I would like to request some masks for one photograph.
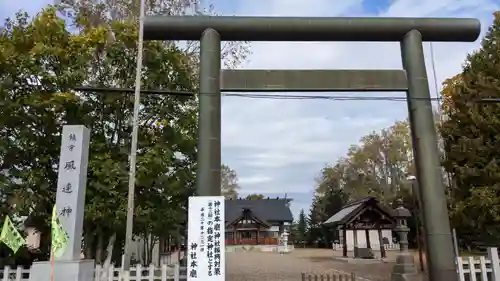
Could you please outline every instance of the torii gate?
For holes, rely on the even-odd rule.
[[[236,92],[255,92],[283,91],[302,92],[321,91],[325,92],[344,91],[358,92],[407,91],[410,121],[419,187],[419,194],[425,232],[429,277],[431,281],[457,280],[451,231],[441,173],[437,135],[435,129],[422,42],[429,41],[450,42],[454,41],[469,42],[476,41],[480,33],[480,22],[476,19],[430,18],[313,18],[271,17],[219,17],[197,16],[155,16],[146,18],[144,24],[144,40],[200,40],[200,76],[197,193],[197,196],[220,195],[221,137],[221,91]],[[403,70],[225,70],[221,70],[221,41],[347,41],[400,42]]]

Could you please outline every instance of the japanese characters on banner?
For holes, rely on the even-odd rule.
[[[55,258],[62,260],[76,260],[80,259],[84,208],[85,198],[85,189],[87,173],[90,132],[85,126],[79,125],[64,125],[61,138],[61,150],[58,175],[58,188],[56,198],[56,215],[64,230],[67,234],[67,246],[64,252]]]
[[[224,206],[224,196],[195,196],[189,198],[188,237],[188,242],[187,277],[188,281],[225,281],[225,229]]]

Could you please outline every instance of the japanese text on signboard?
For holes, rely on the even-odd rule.
[[[77,169],[76,165],[77,161],[74,158],[75,156],[73,152],[75,150],[77,143],[77,135],[71,132],[68,136],[68,140],[69,144],[61,149],[67,149],[67,155],[70,155],[71,158],[66,160],[64,164],[64,172],[75,172]],[[64,194],[69,194],[73,193],[74,185],[69,179],[73,179],[73,178],[77,179],[76,174],[75,176],[63,177],[66,181],[61,183],[61,192]],[[65,204],[60,211],[59,216],[65,217],[69,217],[73,211],[71,206]]]
[[[224,280],[224,222],[223,210],[224,204],[224,198],[219,196],[212,196],[208,197],[191,197],[189,204],[189,217],[188,226],[189,230],[188,237],[189,242],[188,249],[188,280]]]

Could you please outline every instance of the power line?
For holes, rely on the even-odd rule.
[[[272,99],[295,100],[324,100],[347,101],[392,101],[403,102],[408,100],[408,97],[399,96],[359,96],[325,95],[313,95],[283,94],[275,94],[277,93],[268,94],[233,93],[222,93],[222,97],[233,97],[257,99]],[[75,90],[84,92],[109,93],[133,93],[135,89],[121,88],[104,88],[82,87],[76,87]],[[146,90],[141,90],[141,94],[162,95],[185,96],[195,96],[193,92],[186,91],[164,90]],[[439,98],[432,98],[428,99],[424,98],[412,98],[412,100],[424,100],[439,101]]]
[[[439,118],[442,123],[441,108],[441,103],[442,99],[440,96],[438,84],[437,79],[437,74],[435,60],[434,47],[433,42],[429,42],[431,61],[431,65],[433,77],[435,95],[437,100]]]
[[[248,94],[226,93],[221,96],[232,97],[250,98],[257,99],[264,99],[303,100],[323,100],[346,101],[396,101],[401,102],[406,101],[410,98],[405,97],[389,96],[348,96],[326,95],[298,95],[276,94]],[[426,100],[437,101],[437,98],[411,98],[411,100]]]
[[[129,88],[113,88],[99,87],[83,86],[73,88],[73,90],[83,92],[107,93],[118,93],[116,94],[125,93],[135,93],[135,89]],[[180,96],[178,95],[191,96],[195,93],[188,91],[165,90],[153,89],[140,89],[141,94],[164,95],[173,95]]]

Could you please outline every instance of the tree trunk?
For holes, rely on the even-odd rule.
[[[96,255],[95,260],[96,264],[102,264],[103,258],[104,237],[104,233],[101,231],[99,231],[97,243],[96,250]]]
[[[86,231],[84,234],[84,255],[85,259],[93,259],[93,252],[94,236],[89,232],[91,231]]]
[[[147,255],[146,257],[148,250],[147,252],[148,242],[149,235],[146,232],[143,236],[143,241],[142,254],[142,265],[146,265],[147,263]]]

